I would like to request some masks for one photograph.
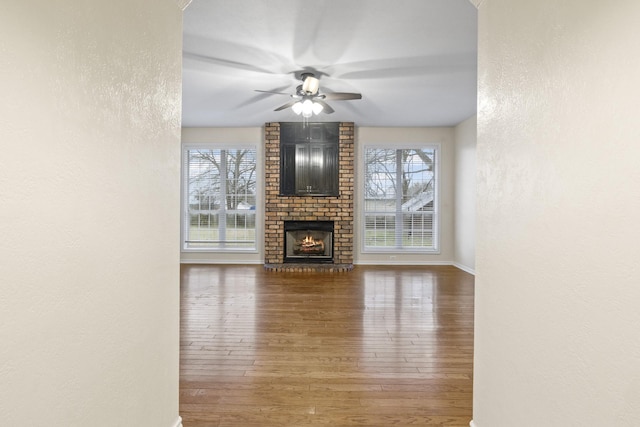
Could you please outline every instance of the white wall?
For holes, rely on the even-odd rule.
[[[212,143],[221,144],[237,145],[254,144],[257,149],[257,158],[262,159],[257,166],[257,176],[262,178],[257,181],[257,206],[264,206],[264,127],[247,127],[245,128],[182,128],[182,146]],[[263,232],[264,220],[263,209],[256,212],[256,235],[260,237],[256,243],[258,250],[251,252],[231,252],[227,253],[203,250],[182,250],[181,259],[182,263],[219,263],[242,264],[264,264],[264,245]],[[182,238],[178,247],[183,248]],[[183,216],[180,223],[184,221]]]
[[[431,128],[425,127],[404,128],[394,127],[356,127],[356,177],[354,233],[356,237],[354,252],[354,264],[409,264],[423,265],[434,264],[453,264],[454,244],[453,238],[454,216],[454,129],[450,127]],[[361,189],[364,178],[364,164],[363,151],[365,147],[383,144],[396,144],[400,146],[404,144],[437,143],[441,145],[440,174],[440,254],[427,254],[367,253],[362,252],[363,245],[362,238],[362,207],[363,197]]]
[[[473,274],[475,270],[476,204],[476,134],[477,120],[475,115],[455,127],[455,177],[454,228],[454,264],[458,267]]]
[[[178,249],[180,96],[181,12],[174,0],[159,1],[129,0],[70,2],[30,0],[4,3],[0,19],[0,138],[3,147],[0,159],[0,276],[2,283],[0,302],[0,420],[6,426],[131,426],[172,427],[178,424],[179,254]]]
[[[640,257],[640,127],[638,101],[640,93],[640,57],[637,53],[640,2],[629,0],[600,1],[570,0],[485,0],[479,4],[478,223],[476,278],[476,315],[474,385],[474,422],[477,427],[526,426],[636,426],[640,421],[640,271],[637,264]]]

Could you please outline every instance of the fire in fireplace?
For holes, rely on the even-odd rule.
[[[301,240],[297,240],[294,242],[293,253],[295,255],[325,255],[325,247],[324,240],[318,239],[317,241],[311,234],[307,234],[305,238]]]
[[[333,263],[333,221],[285,221],[284,228],[285,237],[284,240],[284,263]]]

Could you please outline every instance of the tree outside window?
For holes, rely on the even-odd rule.
[[[364,194],[364,250],[405,250],[438,251],[437,222],[437,147],[403,149],[389,148],[369,148],[365,149]]]
[[[185,149],[185,163],[186,175],[185,184],[184,249],[193,249],[252,250],[256,248],[256,149]]]

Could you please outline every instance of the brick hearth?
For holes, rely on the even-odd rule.
[[[339,196],[318,197],[304,196],[280,196],[279,184],[280,178],[280,124],[276,122],[265,124],[265,268],[276,271],[347,271],[353,269],[353,254],[354,166],[354,123],[340,123],[339,148]],[[334,221],[334,265],[309,264],[283,264],[284,222],[289,220],[306,221]]]

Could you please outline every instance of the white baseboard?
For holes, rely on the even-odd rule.
[[[182,419],[179,415],[176,420],[172,426],[173,427],[182,427]]]
[[[180,260],[180,264],[215,264],[226,265],[224,264],[233,265],[259,265],[264,264],[264,261],[258,260],[232,260],[234,259],[227,260],[217,259],[219,260],[209,259],[184,259]]]
[[[470,424],[470,427],[480,427],[472,420],[471,419],[469,426]]]
[[[475,276],[475,270],[461,264],[454,262],[453,265],[454,266],[470,274]]]
[[[409,262],[400,260],[392,261],[382,261],[374,260],[372,261],[354,261],[354,265],[373,265],[396,266],[454,266],[453,262],[447,261],[413,261]]]

